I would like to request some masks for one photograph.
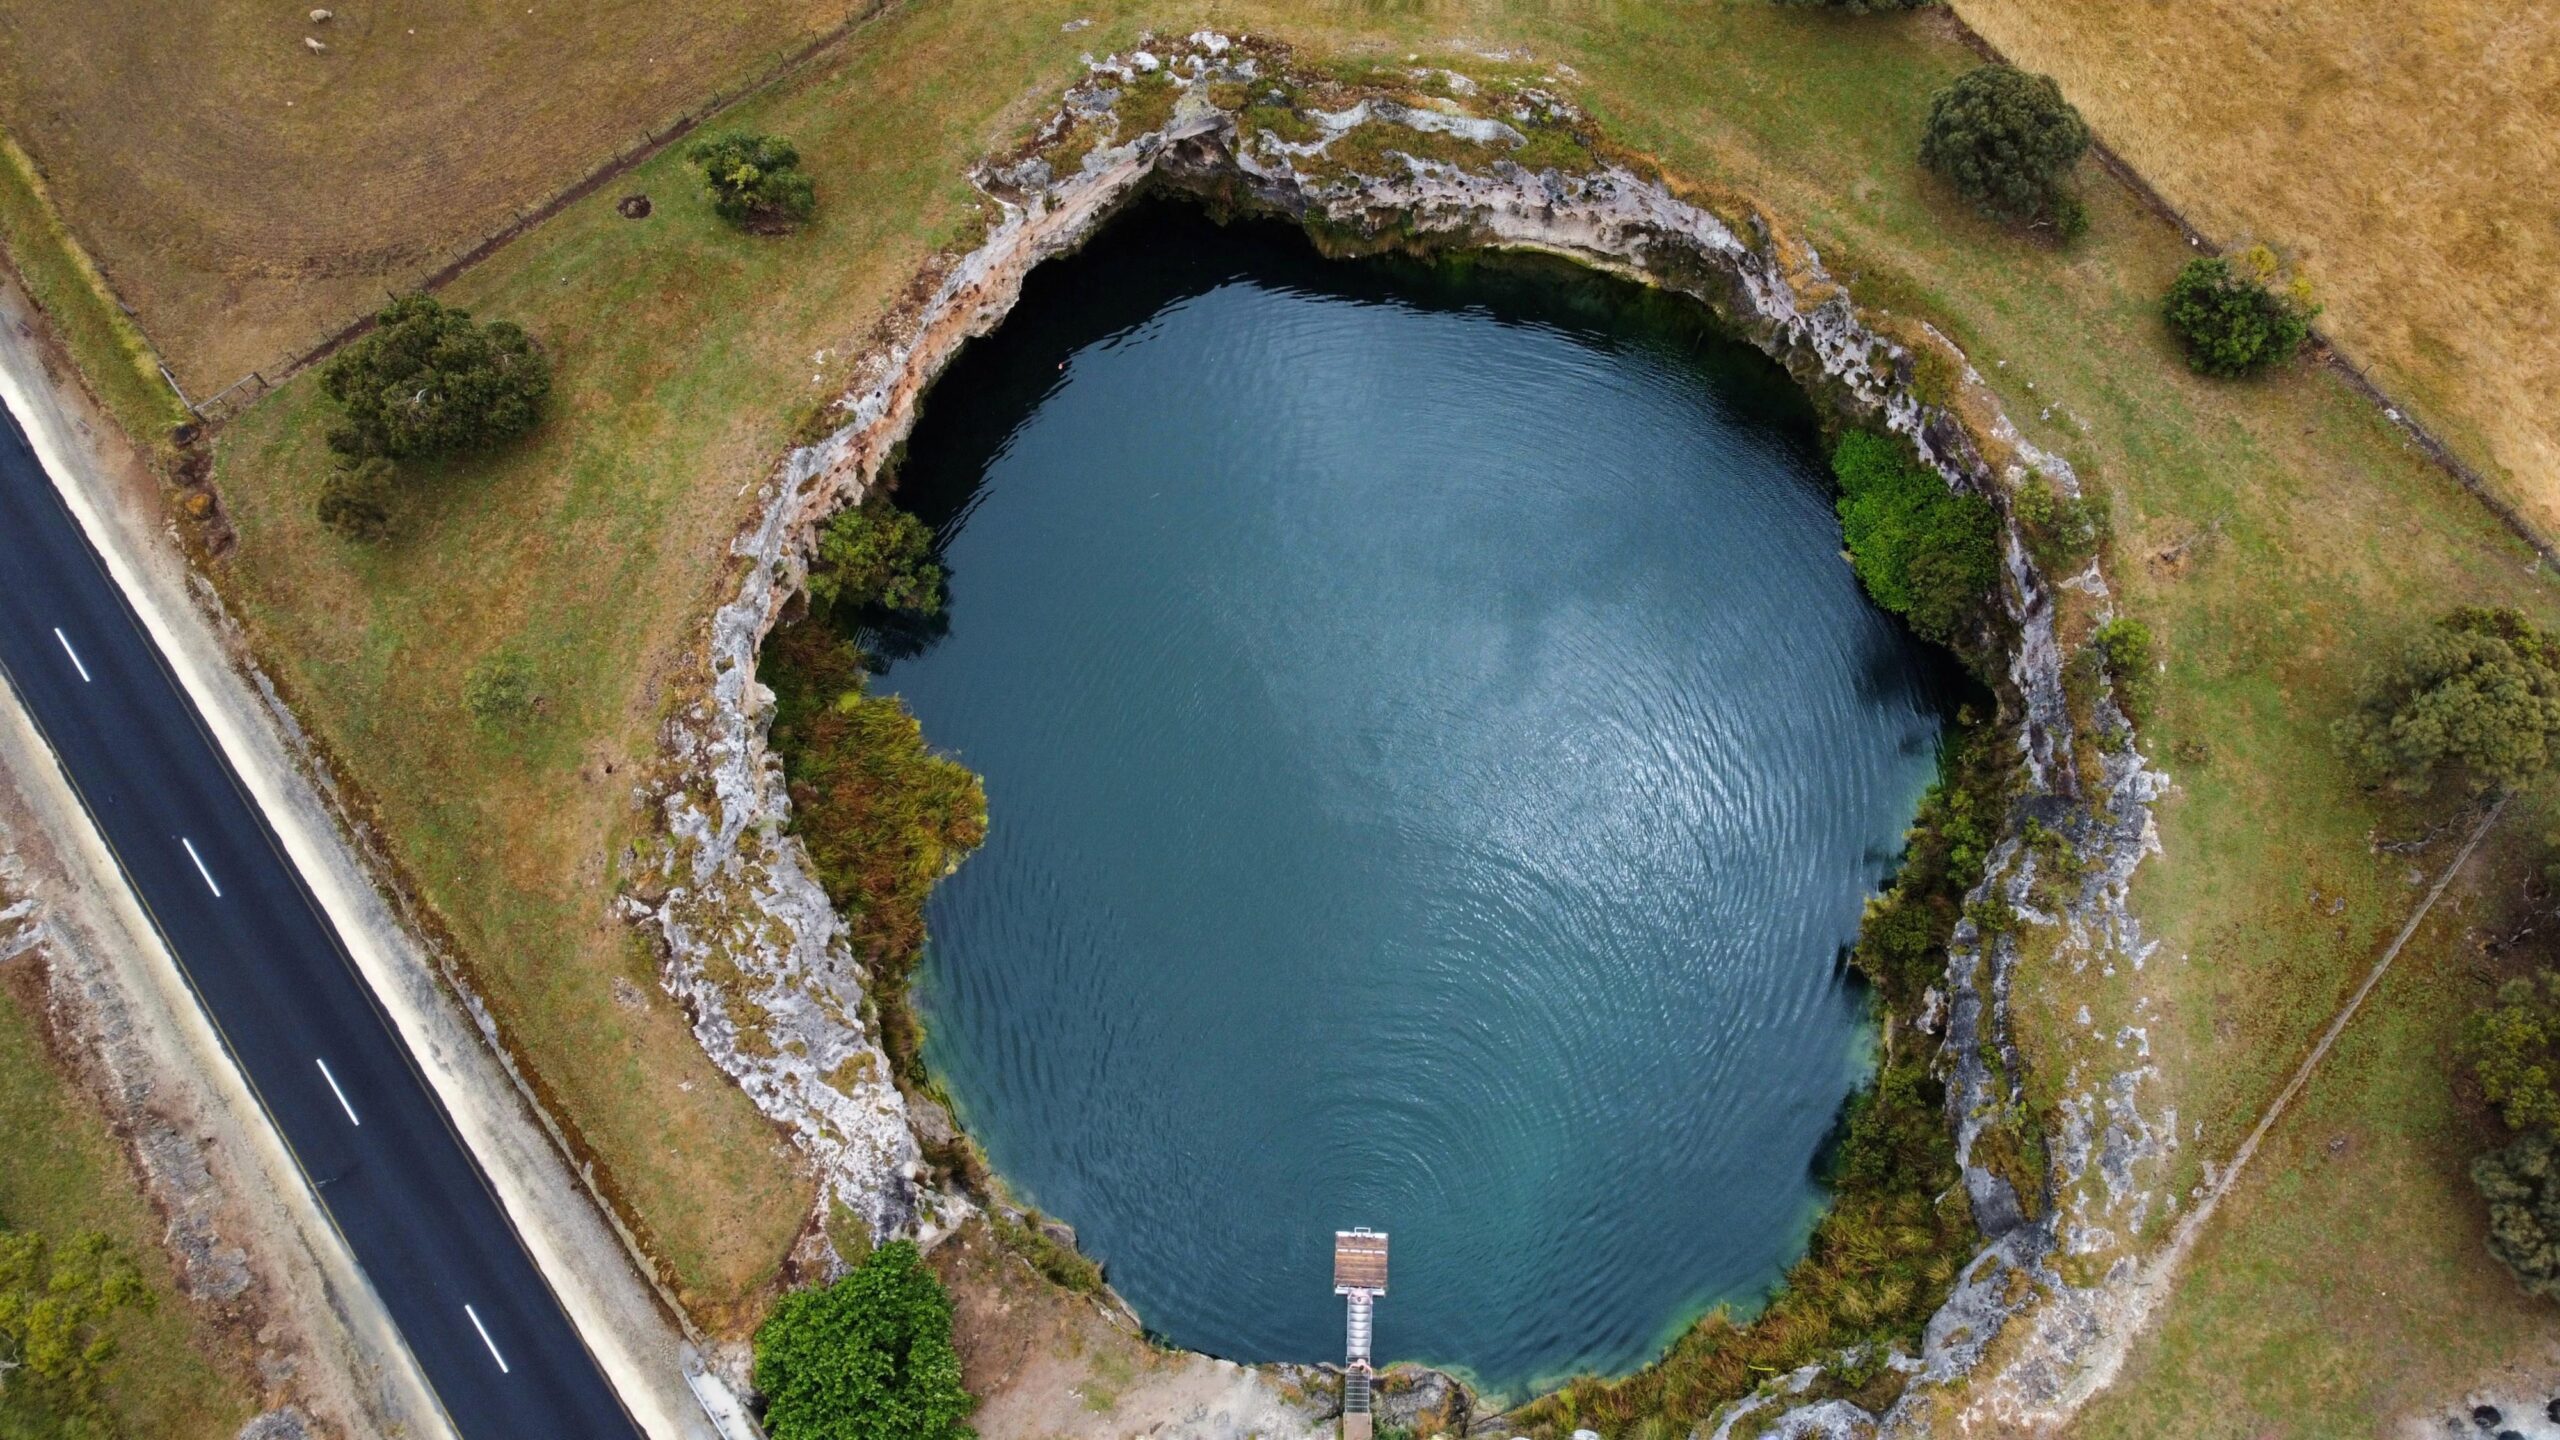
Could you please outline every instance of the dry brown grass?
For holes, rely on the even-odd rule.
[[[405,288],[651,130],[751,77],[849,17],[853,0],[728,0],[673,6],[650,0],[452,0],[431,6],[382,0],[329,0],[335,19],[310,25],[305,1],[0,0],[0,121],[38,160],[63,210],[185,384],[199,396],[313,344],[391,289]]]
[[[2560,536],[2560,221],[2560,7],[2509,0],[2047,0],[1953,0],[1963,18],[2019,65],[2054,74],[2106,141],[2217,244],[2265,243],[2303,262],[2329,308],[2320,323],[2342,350],[2483,472],[2547,537]]]

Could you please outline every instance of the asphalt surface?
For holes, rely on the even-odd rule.
[[[101,832],[463,1435],[473,1440],[637,1436],[635,1427],[530,1258],[475,1164],[326,920],[32,452],[16,417],[0,412],[0,669],[39,724]]]

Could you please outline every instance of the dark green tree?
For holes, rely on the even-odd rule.
[[[881,1246],[835,1283],[787,1295],[755,1335],[754,1385],[766,1399],[765,1425],[773,1440],[973,1440],[974,1432],[962,1422],[975,1404],[962,1385],[959,1359],[951,1341],[952,1311],[947,1293],[910,1241]]]
[[[2534,1131],[2505,1148],[2476,1159],[2471,1176],[2488,1205],[2488,1245],[2491,1253],[2510,1269],[2521,1286],[2531,1294],[2560,1300],[2560,1144],[2549,1131]]]
[[[842,608],[850,612],[876,608],[921,615],[938,614],[944,598],[945,571],[933,561],[934,533],[914,516],[881,500],[837,512],[822,530],[808,579],[812,604],[823,609]]]
[[[756,230],[779,230],[808,219],[815,211],[813,182],[799,169],[799,155],[792,143],[775,136],[738,134],[697,141],[688,152],[688,159],[704,173],[716,214],[733,225]]]
[[[2375,676],[2360,709],[2337,723],[2336,736],[2350,757],[2374,777],[2410,794],[2424,794],[2447,776],[2458,776],[2475,790],[2520,784],[2546,769],[2560,731],[2560,643],[2514,610],[2467,607],[2455,610],[2416,637],[2399,657]]]
[[[2466,1027],[2463,1051],[2482,1093],[2511,1131],[2560,1130],[2560,972],[2542,970],[2533,978],[2514,978],[2501,987],[2493,1004],[2475,1013]]]
[[[2164,318],[2182,343],[2192,369],[2221,377],[2239,377],[2291,359],[2307,338],[2315,309],[2295,296],[2276,291],[2258,277],[2241,271],[2221,256],[2190,259],[2171,286],[2163,301]]]
[[[401,459],[461,452],[496,445],[523,435],[539,422],[552,384],[548,363],[529,336],[509,321],[475,324],[468,313],[419,293],[397,299],[376,316],[377,326],[331,359],[322,371],[322,389],[343,408],[346,423],[330,432],[329,445],[346,456]]]
[[[77,1415],[95,1410],[102,1368],[116,1348],[105,1328],[119,1311],[149,1309],[153,1299],[133,1264],[101,1233],[82,1234],[56,1250],[38,1233],[0,1230],[0,1360],[6,1360],[9,1384],[30,1387],[56,1410]]]
[[[2085,227],[2085,210],[2067,183],[2071,170],[2090,144],[2090,131],[2052,78],[1993,63],[1964,74],[1933,98],[1920,150],[1921,161],[1987,214],[2006,221],[2053,225],[2068,237]]]
[[[316,515],[323,527],[343,539],[360,543],[378,542],[388,536],[392,525],[391,488],[392,463],[384,456],[370,456],[334,467],[324,480],[316,502]]]
[[[1905,617],[1921,636],[1941,642],[1953,640],[2000,578],[1997,512],[1982,498],[1953,491],[1935,472],[1915,461],[1897,441],[1870,432],[1854,431],[1842,436],[1832,460],[1842,491],[1837,508],[1853,567],[1871,596],[1886,609]]]

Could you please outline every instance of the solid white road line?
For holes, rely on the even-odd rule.
[[[471,1305],[465,1304],[465,1311],[495,1361],[502,1374],[511,1373],[510,1368]]]
[[[221,898],[222,892],[188,838],[181,837],[183,845],[208,887],[216,898]]]
[[[92,683],[91,676],[62,630],[58,627],[54,627],[53,631],[84,683]]]
[[[315,1056],[315,1063],[345,1112],[352,1125],[360,1127],[361,1122],[345,1094],[326,1065],[325,1060]]]

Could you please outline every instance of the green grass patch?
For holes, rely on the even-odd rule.
[[[171,432],[194,418],[160,373],[150,344],[121,309],[108,282],[62,222],[30,157],[12,139],[0,134],[0,242],[33,299],[42,308],[102,405],[136,441],[163,460],[173,452]]]

